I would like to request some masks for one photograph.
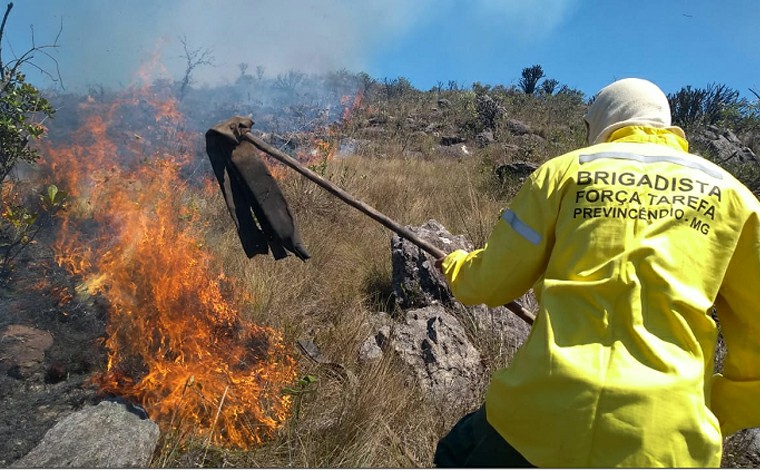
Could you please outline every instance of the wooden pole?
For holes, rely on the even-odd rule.
[[[447,254],[432,244],[416,235],[408,229],[375,209],[354,197],[337,186],[304,166],[294,158],[272,146],[248,131],[242,137],[252,143],[255,147],[298,172],[344,202],[362,212],[392,231],[411,242],[437,259],[443,258]],[[534,318],[532,314],[526,310],[518,303],[514,301],[506,304],[507,308],[529,324],[533,324]]]

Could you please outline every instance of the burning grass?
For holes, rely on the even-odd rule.
[[[71,197],[71,207],[62,221],[56,249],[58,263],[83,278],[79,293],[101,294],[109,304],[107,335],[108,363],[105,370],[93,378],[102,393],[120,396],[138,402],[163,429],[180,427],[186,435],[205,436],[210,444],[243,448],[260,444],[282,425],[290,412],[291,398],[280,391],[296,378],[295,363],[278,330],[253,324],[238,313],[251,300],[232,278],[226,277],[210,253],[203,237],[207,223],[198,209],[199,200],[205,197],[203,188],[192,187],[180,177],[180,170],[190,157],[178,151],[177,135],[183,143],[192,139],[177,130],[175,103],[150,96],[145,90],[131,90],[132,95],[112,103],[88,104],[84,128],[76,133],[76,144],[46,149],[51,158],[44,169],[65,187]],[[122,145],[113,139],[116,117],[155,103],[155,128],[150,129],[152,140],[138,145]]]

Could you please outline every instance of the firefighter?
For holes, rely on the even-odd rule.
[[[749,190],[722,168],[690,152],[682,129],[672,126],[669,104],[663,92],[650,81],[628,77],[601,89],[585,115],[589,146],[548,161],[531,175],[495,226],[484,248],[469,252],[458,250],[437,261],[455,296],[465,304],[503,305],[533,288],[540,307],[530,335],[509,366],[493,374],[483,407],[461,419],[437,445],[434,463],[439,466],[640,467],[719,467],[723,437],[741,429],[760,425],[760,203]],[[721,373],[714,374],[714,356],[718,333],[715,312],[728,350]]]

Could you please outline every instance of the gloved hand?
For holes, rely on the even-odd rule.
[[[443,262],[446,257],[447,256],[444,256],[437,259],[436,260],[434,264],[437,269],[441,272],[443,273],[443,265],[442,267]]]

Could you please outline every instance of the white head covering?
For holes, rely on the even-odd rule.
[[[598,92],[595,100],[588,109],[585,118],[589,127],[588,144],[595,144],[606,142],[613,132],[623,127],[637,125],[668,129],[681,137],[685,137],[683,130],[678,127],[671,126],[671,114],[669,104],[666,96],[656,85],[649,81],[636,78],[627,78],[615,82],[607,86]]]

